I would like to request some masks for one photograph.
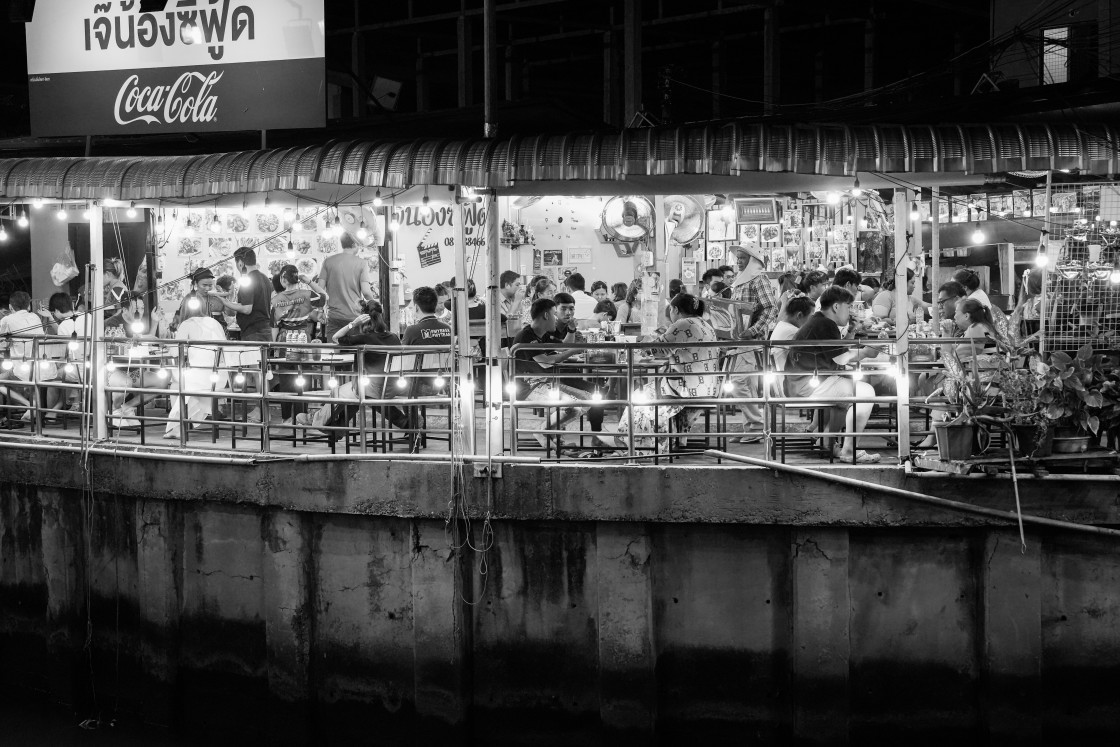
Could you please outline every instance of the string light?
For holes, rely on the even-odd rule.
[[[139,334],[143,333],[144,329],[144,325],[142,321],[137,320],[130,323],[130,329],[133,334]]]
[[[723,392],[728,393],[733,392],[734,388],[734,384],[729,380],[722,383],[722,388]]]
[[[252,280],[251,276],[247,275],[243,275],[239,277],[238,282],[239,286],[243,288],[249,288],[252,284]]]
[[[64,372],[68,374],[72,374],[76,372],[76,368],[73,363],[67,363],[64,367]]]
[[[407,380],[404,376],[399,376],[396,381],[396,385],[399,389],[403,389],[407,387]]]
[[[302,388],[306,385],[306,379],[302,374],[296,377],[294,382],[297,387]]]
[[[56,214],[58,220],[62,221],[67,219],[68,215],[64,205],[60,205],[60,206]]]
[[[1120,283],[1120,256],[1118,256],[1115,261],[1109,277],[1110,282],[1115,285]]]
[[[391,220],[388,227],[391,232],[397,232],[400,228],[400,223],[398,219],[397,214],[394,212]]]
[[[163,380],[168,378],[169,373],[166,369],[161,367],[156,371],[156,375],[159,379]]]
[[[137,215],[137,211],[135,205],[134,201],[130,203],[129,207],[126,211],[127,218],[135,218]]]
[[[237,385],[244,385],[246,378],[244,374],[239,371],[234,377],[234,383]]]
[[[433,383],[436,389],[442,389],[445,385],[445,380],[443,376],[437,375],[433,381]]]
[[[549,398],[555,401],[559,401],[561,394],[559,388],[550,388],[549,393]]]
[[[338,387],[339,383],[338,379],[332,376],[333,377],[329,378],[327,384],[329,389],[334,389]]]
[[[510,382],[505,386],[505,390],[511,397],[515,397],[517,393],[517,386],[515,382]]]
[[[817,373],[815,372],[809,381],[809,385],[814,388],[818,387],[821,382]]]
[[[590,397],[594,401],[602,401],[603,397],[602,393],[597,389],[595,389]]]
[[[17,220],[17,225],[21,228],[28,228],[29,222],[26,212],[21,210],[20,214]]]
[[[211,372],[209,375],[209,379],[211,383],[217,383],[220,378],[218,372]]]
[[[8,235],[5,228],[0,224],[0,242],[6,242],[8,239]]]
[[[2,363],[0,363],[0,369],[7,371],[11,371],[13,368],[13,362],[9,359],[4,359]]]
[[[44,204],[42,198],[35,198],[32,202],[32,207],[37,210],[41,208]]]
[[[977,245],[985,242],[986,236],[980,228],[978,224],[973,224],[975,229],[971,235],[971,239],[972,243]]]
[[[87,207],[82,211],[81,216],[83,220],[91,220],[92,213],[89,207]]]
[[[427,187],[425,187],[425,192],[422,201],[420,209],[420,214],[424,216],[430,215],[432,211],[430,204],[429,197],[427,191]]]
[[[109,360],[106,364],[105,369],[110,372],[115,371],[117,368],[116,362]]]
[[[364,376],[359,379],[360,386],[364,389],[370,385],[370,379],[368,376]]]
[[[187,302],[187,308],[192,311],[198,311],[201,305],[200,301],[198,297],[192,295]]]
[[[367,240],[369,235],[365,223],[362,219],[358,231],[356,232],[356,236],[359,240],[363,242]]]
[[[215,213],[209,227],[212,232],[216,233],[220,232],[222,227],[221,222],[217,213]]]
[[[853,197],[859,197],[863,194],[863,190],[861,189],[859,180],[857,175],[854,180],[853,186],[850,192]]]
[[[373,207],[380,208],[383,204],[380,190],[378,189],[375,193],[372,203]]]
[[[776,376],[775,372],[771,371],[766,371],[763,376],[763,380],[766,385],[773,385],[776,381]]]

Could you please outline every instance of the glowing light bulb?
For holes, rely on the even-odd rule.
[[[221,223],[217,215],[215,215],[212,220],[209,226],[210,231],[216,233],[220,232],[222,227]]]
[[[826,194],[826,200],[827,204],[834,205],[838,204],[840,200],[840,194],[831,191]]]
[[[820,380],[818,376],[814,374],[809,381],[810,386],[815,388],[821,384]]]
[[[239,286],[243,288],[249,288],[252,284],[252,278],[248,275],[242,275],[238,280]]]
[[[383,204],[383,199],[382,201],[380,190],[377,190],[373,199],[372,202],[373,207],[380,208]]]
[[[1046,268],[1049,262],[1049,258],[1045,252],[1040,252],[1036,255],[1035,262],[1036,266],[1040,268]]]
[[[422,203],[419,211],[421,215],[426,216],[431,215],[432,209],[429,202],[429,198],[425,195],[422,200]]]
[[[161,367],[156,371],[156,375],[160,380],[164,380],[168,378],[169,373],[166,369]]]
[[[11,371],[14,366],[13,362],[9,359],[4,359],[2,363],[0,363],[0,369],[7,371]]]
[[[597,390],[592,392],[591,399],[594,401],[600,401],[604,398],[601,392]]]
[[[81,216],[83,220],[90,220],[92,214],[90,208],[86,208],[82,211]]]
[[[971,240],[973,244],[981,244],[985,242],[986,236],[983,231],[978,228],[971,234]]]
[[[304,376],[300,375],[296,377],[294,382],[297,387],[302,388],[306,385],[306,380]]]
[[[1111,284],[1120,284],[1120,268],[1114,268],[1111,272],[1109,277]]]
[[[42,198],[35,198],[32,202],[33,209],[39,209],[43,206],[43,202]]]
[[[359,240],[363,241],[367,240],[369,235],[363,219],[360,224],[358,231],[356,232],[356,236]]]
[[[64,206],[60,206],[60,207],[56,214],[57,219],[61,221],[67,219],[68,214]]]
[[[370,384],[370,377],[364,376],[359,379],[359,383],[362,388],[367,388]]]
[[[864,376],[862,369],[856,369],[853,373],[852,380],[858,381],[863,380]]]
[[[217,383],[219,380],[219,374],[216,372],[211,372],[209,375],[209,381],[212,383]]]
[[[25,375],[29,373],[31,369],[31,364],[25,362],[20,365],[19,370],[20,373]]]
[[[858,177],[855,178],[853,186],[850,192],[853,197],[859,197],[864,193],[860,185]]]
[[[633,391],[631,399],[632,402],[636,404],[640,404],[648,402],[648,397],[643,389],[637,389]]]
[[[8,236],[6,230],[0,225],[0,242],[8,241]]]
[[[505,390],[511,397],[516,396],[517,392],[517,386],[514,382],[510,382],[505,386]]]
[[[239,371],[234,377],[234,383],[238,385],[242,385],[245,383],[246,379],[245,375]]]
[[[1023,217],[1031,217],[1032,214],[1030,210],[1024,210],[1022,214]]]
[[[285,222],[291,223],[295,219],[295,215],[294,211],[290,208],[285,208],[283,214],[283,218]]]
[[[68,341],[68,350],[71,352],[75,352],[78,350],[79,346],[78,342],[74,340]]]
[[[549,398],[554,401],[560,401],[561,391],[557,388],[550,388],[549,393]]]
[[[21,211],[21,212],[17,220],[17,225],[21,228],[27,228],[29,224],[29,221],[25,213]]]
[[[191,296],[187,301],[187,308],[193,311],[197,311],[201,306],[201,302],[197,296]]]
[[[916,221],[920,219],[920,212],[916,209],[912,209],[909,214],[910,220],[912,221]]]
[[[142,321],[137,320],[130,323],[130,329],[133,334],[139,334],[143,333],[144,329],[144,325]]]
[[[106,371],[111,372],[117,370],[117,364],[111,360],[106,363],[105,367]]]
[[[734,389],[734,384],[729,381],[725,381],[722,385],[722,391],[726,393],[731,393]]]
[[[883,375],[884,375],[890,378],[897,379],[899,376],[899,370],[897,365],[891,364],[886,367],[883,371]]]
[[[327,382],[328,388],[333,389],[338,387],[339,383],[338,379],[334,377],[330,377]]]
[[[137,211],[135,206],[135,202],[131,202],[129,207],[126,211],[127,218],[135,218],[137,215]]]
[[[407,388],[407,380],[404,376],[399,376],[396,381],[396,386],[401,389]]]
[[[390,222],[388,227],[390,231],[396,233],[400,228],[400,222],[395,216]]]
[[[776,374],[772,371],[766,371],[763,376],[763,380],[766,385],[773,385],[777,379]]]
[[[64,372],[68,374],[72,374],[76,372],[76,368],[73,363],[67,363],[64,367]]]
[[[433,381],[434,386],[438,389],[442,389],[445,385],[445,380],[443,376],[437,376]]]

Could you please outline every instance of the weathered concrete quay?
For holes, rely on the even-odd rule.
[[[466,469],[463,517],[445,527],[453,497],[450,464],[350,460],[224,464],[92,455],[88,485],[77,453],[4,448],[0,450],[0,671],[4,689],[36,692],[90,711],[95,693],[101,708],[183,730],[272,743],[498,744],[801,743],[1046,743],[1115,739],[1120,731],[1120,557],[1116,540],[1065,531],[1028,529],[1024,553],[1014,525],[752,467],[507,466],[490,487]],[[1023,508],[1026,513],[1104,526],[1120,524],[1117,477],[1021,479]],[[836,468],[831,471],[989,507],[1013,509],[1010,481],[994,478],[908,477],[896,469]],[[86,655],[87,612],[92,638]]]

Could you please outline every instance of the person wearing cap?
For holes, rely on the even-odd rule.
[[[191,275],[191,290],[184,298],[176,315],[179,323],[188,318],[201,314],[213,318],[221,327],[224,333],[226,326],[225,318],[223,314],[225,307],[215,289],[216,280],[211,270],[207,268],[200,268]]]
[[[740,337],[746,340],[766,340],[777,321],[779,302],[774,286],[764,272],[766,263],[762,248],[756,245],[730,245],[728,251],[736,260],[737,274],[732,282],[732,299],[752,308],[749,324]],[[759,348],[750,347],[737,350],[734,356],[732,367],[733,374],[728,379],[733,397],[761,397],[761,383],[756,373],[763,367]],[[753,443],[759,441],[763,420],[761,406],[756,403],[738,405],[746,421],[744,427],[746,435],[740,439],[740,443]]]

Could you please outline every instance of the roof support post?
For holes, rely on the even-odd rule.
[[[451,408],[452,419],[458,410],[462,428],[462,441],[464,453],[474,455],[475,451],[473,360],[470,356],[471,343],[468,304],[468,256],[465,244],[464,211],[457,199],[453,198],[455,249],[454,255],[455,269],[455,286],[452,297],[453,311],[453,363],[456,377]]]
[[[911,303],[907,289],[907,275],[909,255],[907,241],[910,202],[912,195],[908,189],[895,189],[893,200],[894,216],[894,239],[895,319],[897,334],[896,340],[897,394],[897,404],[899,433],[898,440],[899,459],[908,458],[910,449],[909,414],[908,341],[908,315]]]
[[[486,368],[487,380],[485,390],[486,394],[487,453],[500,456],[503,452],[503,397],[501,349],[502,340],[505,336],[505,330],[501,320],[500,254],[497,200],[493,190],[489,190],[483,200],[478,229],[484,239],[487,260],[486,327]]]
[[[624,43],[623,79],[624,97],[624,125],[630,125],[642,107],[642,95],[641,0],[625,0],[623,25]]]
[[[91,338],[89,381],[93,384],[92,416],[94,433],[99,441],[107,437],[107,420],[109,399],[105,390],[107,374],[104,369],[106,348],[100,341],[104,334],[104,314],[101,308],[104,297],[103,209],[98,203],[92,203],[89,222],[90,240],[90,253],[89,266],[92,271],[87,283],[86,301],[89,318],[86,326]]]
[[[497,126],[494,109],[497,88],[495,75],[497,69],[496,50],[496,16],[494,0],[483,0],[483,32],[484,102],[484,137],[491,138],[497,136]]]

